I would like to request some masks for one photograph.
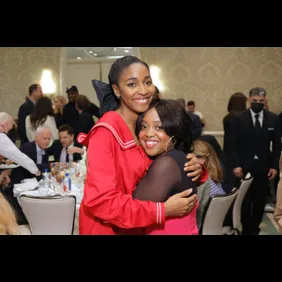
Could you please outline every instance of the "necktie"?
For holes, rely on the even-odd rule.
[[[256,118],[255,123],[255,128],[260,129],[261,128],[259,120],[259,114],[256,114],[255,117]]]
[[[63,163],[67,162],[67,147],[64,147],[61,152],[60,158],[60,162]]]

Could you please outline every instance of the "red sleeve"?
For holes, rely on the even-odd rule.
[[[202,172],[202,173],[198,181],[198,185],[200,185],[206,182],[208,178],[208,173],[207,168],[203,165],[201,164],[203,169]]]
[[[136,228],[149,226],[153,224],[159,224],[164,223],[165,219],[164,203],[158,203],[150,201],[141,201],[133,199],[131,194],[124,194],[121,190],[117,188],[116,178],[115,163],[118,160],[115,160],[113,152],[114,145],[116,141],[110,131],[102,127],[98,127],[93,133],[89,140],[88,153],[87,178],[84,193],[84,203],[85,205],[93,215],[114,225],[123,228]]]

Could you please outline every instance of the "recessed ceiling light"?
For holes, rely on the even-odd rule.
[[[130,50],[125,50],[123,51],[128,53],[129,51]]]
[[[97,53],[92,54],[95,56],[97,56]]]
[[[93,51],[90,50],[89,53],[92,54],[93,54]]]
[[[83,59],[81,57],[77,57],[78,61],[79,60]]]

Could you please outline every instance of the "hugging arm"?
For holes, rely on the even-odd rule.
[[[164,203],[158,203],[150,201],[141,201],[133,199],[131,194],[126,194],[117,187],[115,166],[114,161],[115,156],[113,147],[114,141],[114,136],[106,128],[100,127],[93,132],[93,135],[90,139],[88,150],[88,164],[87,171],[92,172],[87,174],[87,183],[84,192],[84,204],[92,215],[119,227],[124,228],[132,228],[145,227],[156,223],[160,224],[165,221],[165,216]]]
[[[181,180],[181,174],[179,166],[175,160],[169,156],[159,156],[150,167],[147,173],[141,180],[138,184],[133,194],[133,198],[145,201],[149,200],[156,202],[162,202],[166,201],[171,194],[175,185],[179,184]]]

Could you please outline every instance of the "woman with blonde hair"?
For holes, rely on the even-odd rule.
[[[200,230],[203,214],[208,204],[209,199],[217,195],[221,195],[225,194],[223,189],[221,183],[223,179],[223,171],[219,160],[215,151],[212,146],[208,143],[204,141],[200,140],[195,140],[193,143],[193,154],[196,156],[200,163],[206,167],[208,172],[208,180],[203,184],[197,187],[197,191],[198,199],[199,204],[197,212],[197,221],[198,227]]]
[[[57,128],[58,128],[64,123],[62,114],[63,112],[64,105],[67,104],[67,101],[65,97],[61,95],[59,95],[54,98],[53,103],[54,116],[56,123]]]
[[[9,203],[3,195],[4,194],[0,193],[0,235],[4,235],[8,234],[11,235],[15,235],[19,234],[19,229],[16,218],[15,213],[11,207]],[[9,178],[10,170],[6,170],[1,172],[0,177],[0,185],[10,182]]]
[[[223,178],[223,172],[218,158],[215,151],[212,147],[211,145],[204,141],[200,140],[197,140],[193,142],[193,152],[196,156],[201,164],[205,165],[208,171],[209,176],[211,184],[210,189],[210,194],[209,192],[210,197],[213,197],[218,194],[225,194],[225,193],[222,188],[221,183],[221,182]]]

